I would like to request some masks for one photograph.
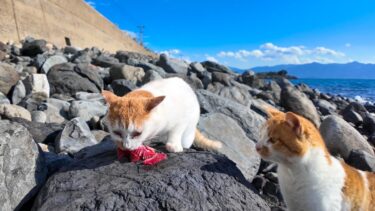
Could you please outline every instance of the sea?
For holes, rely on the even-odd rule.
[[[290,80],[295,84],[303,83],[308,85],[309,87],[318,89],[321,93],[327,93],[336,95],[340,95],[346,97],[353,98],[357,100],[362,103],[371,103],[371,104],[375,103],[375,79],[295,79],[297,80]]]

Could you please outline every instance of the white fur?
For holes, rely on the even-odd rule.
[[[266,127],[261,130],[261,140],[257,143],[258,147],[267,147],[270,151],[270,157],[263,158],[278,163],[278,178],[282,195],[289,210],[294,211],[339,211],[350,210],[350,203],[344,200],[342,191],[345,181],[345,171],[339,160],[331,156],[332,163],[330,165],[325,156],[325,152],[320,148],[312,148],[302,157],[286,157],[273,149],[272,144],[268,142],[267,128]]]
[[[133,130],[142,130],[141,134],[138,138],[132,139],[128,137],[123,141],[124,147],[130,149],[134,149],[140,146],[145,141],[157,136],[166,134],[168,136],[167,145],[167,149],[172,152],[179,152],[183,151],[183,148],[190,148],[194,140],[196,127],[199,120],[200,110],[199,103],[195,94],[191,87],[186,82],[179,78],[173,77],[175,78],[162,79],[153,81],[144,85],[140,90],[144,90],[150,92],[156,97],[161,96],[165,96],[165,99],[157,106],[152,110],[149,119],[146,120],[142,128],[135,128],[131,123],[125,132],[128,136]]]

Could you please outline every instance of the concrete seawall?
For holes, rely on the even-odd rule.
[[[117,50],[125,50],[143,53],[148,53],[143,47],[138,44],[130,37],[124,33],[115,25],[108,20],[90,6],[86,4],[83,0],[0,0],[0,41],[13,41],[17,42],[27,36],[31,36],[37,38],[42,38],[61,47],[66,45],[65,37],[70,39],[72,46],[77,46],[81,48],[95,46],[113,52]]]

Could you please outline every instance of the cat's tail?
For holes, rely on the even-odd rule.
[[[195,139],[194,144],[198,147],[203,149],[210,150],[218,151],[221,147],[222,149],[222,143],[218,141],[212,140],[208,138],[207,138],[197,129],[196,128]]]

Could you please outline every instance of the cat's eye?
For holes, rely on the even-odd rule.
[[[141,132],[135,131],[131,133],[131,137],[134,138],[136,138],[140,136],[141,134]]]
[[[269,142],[273,144],[276,143],[276,139],[270,138],[269,137],[268,142]]]
[[[122,132],[118,130],[114,130],[113,133],[118,136],[121,137],[122,137]]]

